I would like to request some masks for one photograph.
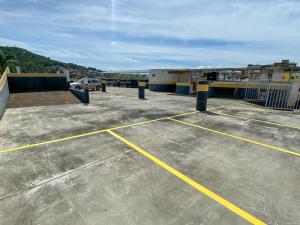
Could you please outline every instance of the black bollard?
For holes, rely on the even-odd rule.
[[[89,91],[88,88],[85,88],[84,92],[85,90],[84,94],[85,92],[85,102],[83,103],[88,104],[90,103],[89,95]]]
[[[105,80],[101,80],[101,86],[102,92],[106,92],[106,87],[107,81]]]
[[[208,92],[209,88],[208,81],[199,81],[197,88],[197,92],[196,109],[198,111],[206,111],[207,104]]]
[[[139,99],[145,99],[145,89],[146,83],[144,82],[139,82],[138,85],[138,91]]]

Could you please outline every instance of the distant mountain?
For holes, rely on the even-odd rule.
[[[48,73],[55,73],[58,71],[62,73],[65,69],[69,70],[71,77],[80,77],[87,76],[92,77],[97,76],[103,71],[95,69],[97,68],[86,67],[70,63],[65,63],[50,59],[49,57],[42,56],[21,48],[13,47],[4,47],[0,46],[0,50],[6,55],[14,56],[17,61],[17,65],[21,67],[21,72],[29,73],[27,72]],[[14,72],[17,70],[15,68],[11,68],[12,72]]]

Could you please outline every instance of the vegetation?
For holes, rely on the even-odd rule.
[[[21,72],[28,73],[32,72],[43,73],[56,73],[57,71],[61,72],[65,69],[69,70],[71,74],[74,73],[74,75],[86,75],[89,71],[93,70],[94,71],[99,71],[94,68],[89,68],[70,63],[65,63],[50,59],[49,57],[42,56],[28,51],[24,49],[15,47],[1,47],[0,45],[0,50],[6,58],[10,60],[15,59],[14,65],[11,61],[7,61],[5,65],[9,65],[12,72],[15,72],[16,66],[20,66]],[[3,67],[0,69],[3,70]]]
[[[7,67],[12,67],[18,64],[18,62],[16,61],[14,56],[9,54],[5,54],[0,48],[0,72],[3,73]]]
[[[58,70],[61,74],[66,70],[68,70],[72,79],[79,79],[83,77],[88,77],[101,79],[126,80],[143,80],[148,79],[146,75],[138,74],[121,74],[123,73],[115,74],[106,74],[104,75],[102,70],[97,70],[96,68],[80,66],[72,63],[65,63],[50,59],[49,57],[42,56],[31,52],[21,48],[13,47],[0,47],[0,72],[3,72],[8,65],[11,72],[16,72],[16,66],[20,67],[22,73],[56,73]]]

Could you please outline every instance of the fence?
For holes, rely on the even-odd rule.
[[[300,108],[300,83],[284,83],[256,82],[252,82],[247,85],[245,92],[245,100],[254,103],[261,105],[267,108],[279,109],[286,110],[294,110]]]

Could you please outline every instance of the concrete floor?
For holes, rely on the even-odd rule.
[[[32,144],[143,121],[194,111],[196,98],[164,93],[146,92],[147,100],[137,100],[137,89],[116,88],[108,87],[108,93],[91,92],[91,105],[71,104],[7,109],[0,123],[0,224],[73,224],[118,224],[122,225],[143,224],[167,225],[172,224],[225,224],[250,224],[248,221],[159,166],[107,132],[2,153],[1,150]],[[196,113],[174,118],[181,121],[230,134],[236,136],[231,137],[166,119],[154,122],[120,129],[113,131],[128,140],[200,184],[267,224],[300,225],[300,155],[300,112],[266,111],[261,108],[239,101],[220,99],[209,99],[208,108],[223,107],[214,109],[206,113]],[[237,135],[266,145],[268,147],[235,138]],[[292,154],[274,149],[269,145],[294,152]],[[282,123],[290,126],[282,126],[261,121]],[[251,118],[256,120],[232,117],[233,115]]]
[[[8,102],[6,107],[9,108],[17,108],[30,107],[39,106],[56,105],[75,104],[81,102],[69,91],[49,91],[45,92],[34,92],[14,93],[10,93]]]

